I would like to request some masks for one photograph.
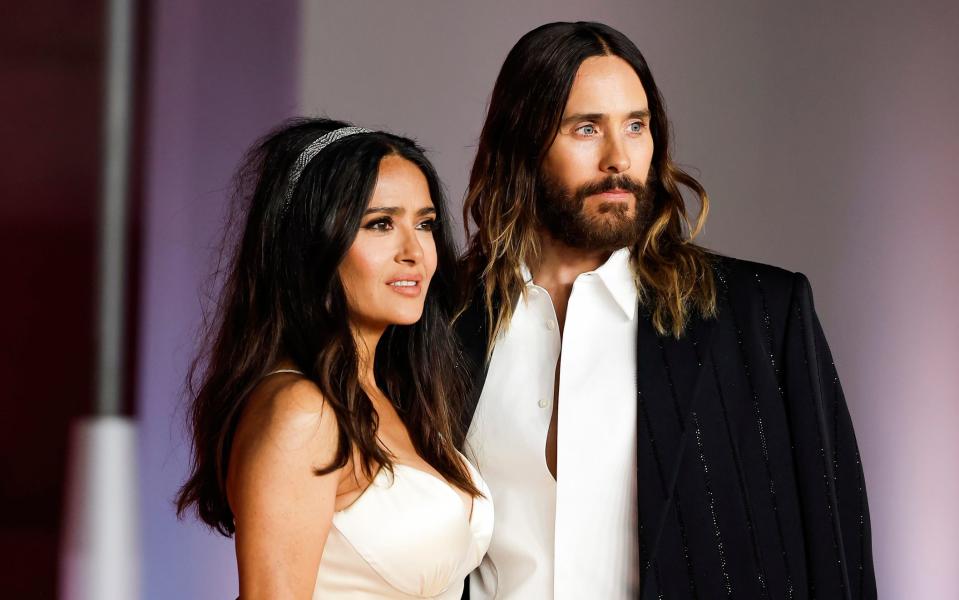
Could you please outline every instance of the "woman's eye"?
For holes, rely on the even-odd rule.
[[[638,121],[630,124],[629,126],[630,132],[635,133],[641,133],[645,129],[645,125],[642,121]]]
[[[415,227],[421,231],[436,231],[437,227],[439,227],[439,223],[436,222],[436,219],[427,219],[424,221],[422,221]]]
[[[590,136],[596,134],[596,129],[594,125],[589,124],[578,127],[577,130],[578,132],[584,135]]]
[[[382,217],[369,222],[363,227],[366,229],[376,231],[386,231],[391,230],[393,225],[392,220],[388,217]]]

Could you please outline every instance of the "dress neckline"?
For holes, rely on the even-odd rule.
[[[457,501],[464,509],[464,514],[467,509],[463,504],[462,500],[451,483],[439,476],[422,469],[403,463],[393,462],[394,471],[398,466],[418,473],[437,482],[453,494]],[[348,511],[358,503],[387,470],[381,464],[375,475],[355,499],[346,506],[333,512],[335,514]],[[267,373],[264,377],[283,373],[305,375],[301,370],[286,368],[280,368]],[[475,511],[476,497],[471,497],[468,512],[465,516],[468,525],[472,526],[473,515]],[[472,466],[462,453],[457,452],[470,473],[472,478],[474,474]]]
[[[393,467],[394,471],[399,468],[414,472],[439,484],[449,492],[463,510],[464,518],[468,526],[472,527],[477,497],[471,497],[468,512],[454,486],[441,477],[424,470],[404,463],[394,462]],[[380,479],[388,474],[386,467],[381,465],[371,480],[355,499],[346,506],[341,509],[334,511],[334,515],[351,511],[361,501]],[[472,467],[467,460],[466,464],[471,476],[474,476]],[[394,472],[394,482],[396,476]]]

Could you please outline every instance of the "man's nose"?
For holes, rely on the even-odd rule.
[[[618,174],[627,171],[630,167],[630,160],[623,141],[620,136],[615,135],[608,138],[605,147],[600,167],[603,172],[614,174]]]

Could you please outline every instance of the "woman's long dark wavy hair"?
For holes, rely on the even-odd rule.
[[[469,493],[480,495],[452,442],[459,438],[456,402],[464,396],[464,382],[454,366],[457,349],[449,326],[456,252],[446,224],[448,217],[440,181],[421,148],[409,139],[382,132],[355,135],[333,142],[306,165],[288,206],[285,200],[291,166],[303,150],[323,134],[349,124],[326,119],[297,119],[286,123],[254,145],[237,177],[237,200],[245,205],[234,209],[234,223],[245,223],[237,241],[213,318],[208,320],[204,349],[194,362],[187,384],[193,401],[189,417],[193,438],[192,472],[176,498],[177,512],[181,517],[191,506],[205,523],[226,536],[235,531],[225,489],[227,466],[238,421],[250,392],[280,360],[289,360],[317,385],[335,415],[339,431],[337,453],[332,463],[317,471],[318,476],[346,466],[357,451],[365,474],[371,477],[377,468],[392,468],[391,456],[377,441],[377,414],[359,382],[359,360],[338,267],[354,241],[375,186],[381,159],[394,154],[412,162],[424,174],[438,218],[434,236],[438,260],[420,321],[408,326],[388,326],[375,351],[376,382],[396,406],[418,454],[452,484]]]
[[[673,162],[670,155],[670,132],[663,99],[641,52],[624,34],[604,24],[587,22],[545,24],[525,34],[508,53],[495,84],[471,173],[463,209],[468,247],[464,262],[462,291],[469,296],[461,298],[461,311],[478,290],[487,307],[490,341],[508,324],[524,287],[519,264],[535,265],[540,253],[536,195],[541,164],[555,137],[576,74],[584,59],[608,55],[622,58],[634,69],[647,96],[654,147],[651,168],[651,216],[644,236],[633,243],[632,256],[641,298],[650,311],[656,331],[680,337],[692,310],[708,317],[716,313],[716,290],[708,252],[691,242],[704,225],[710,204],[703,185]],[[699,199],[702,208],[695,224],[690,223],[680,186],[688,187]],[[477,229],[472,233],[469,226],[471,219]]]

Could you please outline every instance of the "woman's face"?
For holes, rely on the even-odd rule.
[[[339,275],[343,284],[353,325],[365,330],[385,329],[389,324],[407,325],[416,322],[421,316],[429,283],[436,269],[437,257],[433,233],[436,211],[432,202],[426,178],[417,166],[400,156],[390,155],[382,159],[373,193],[356,237],[339,268]]]

